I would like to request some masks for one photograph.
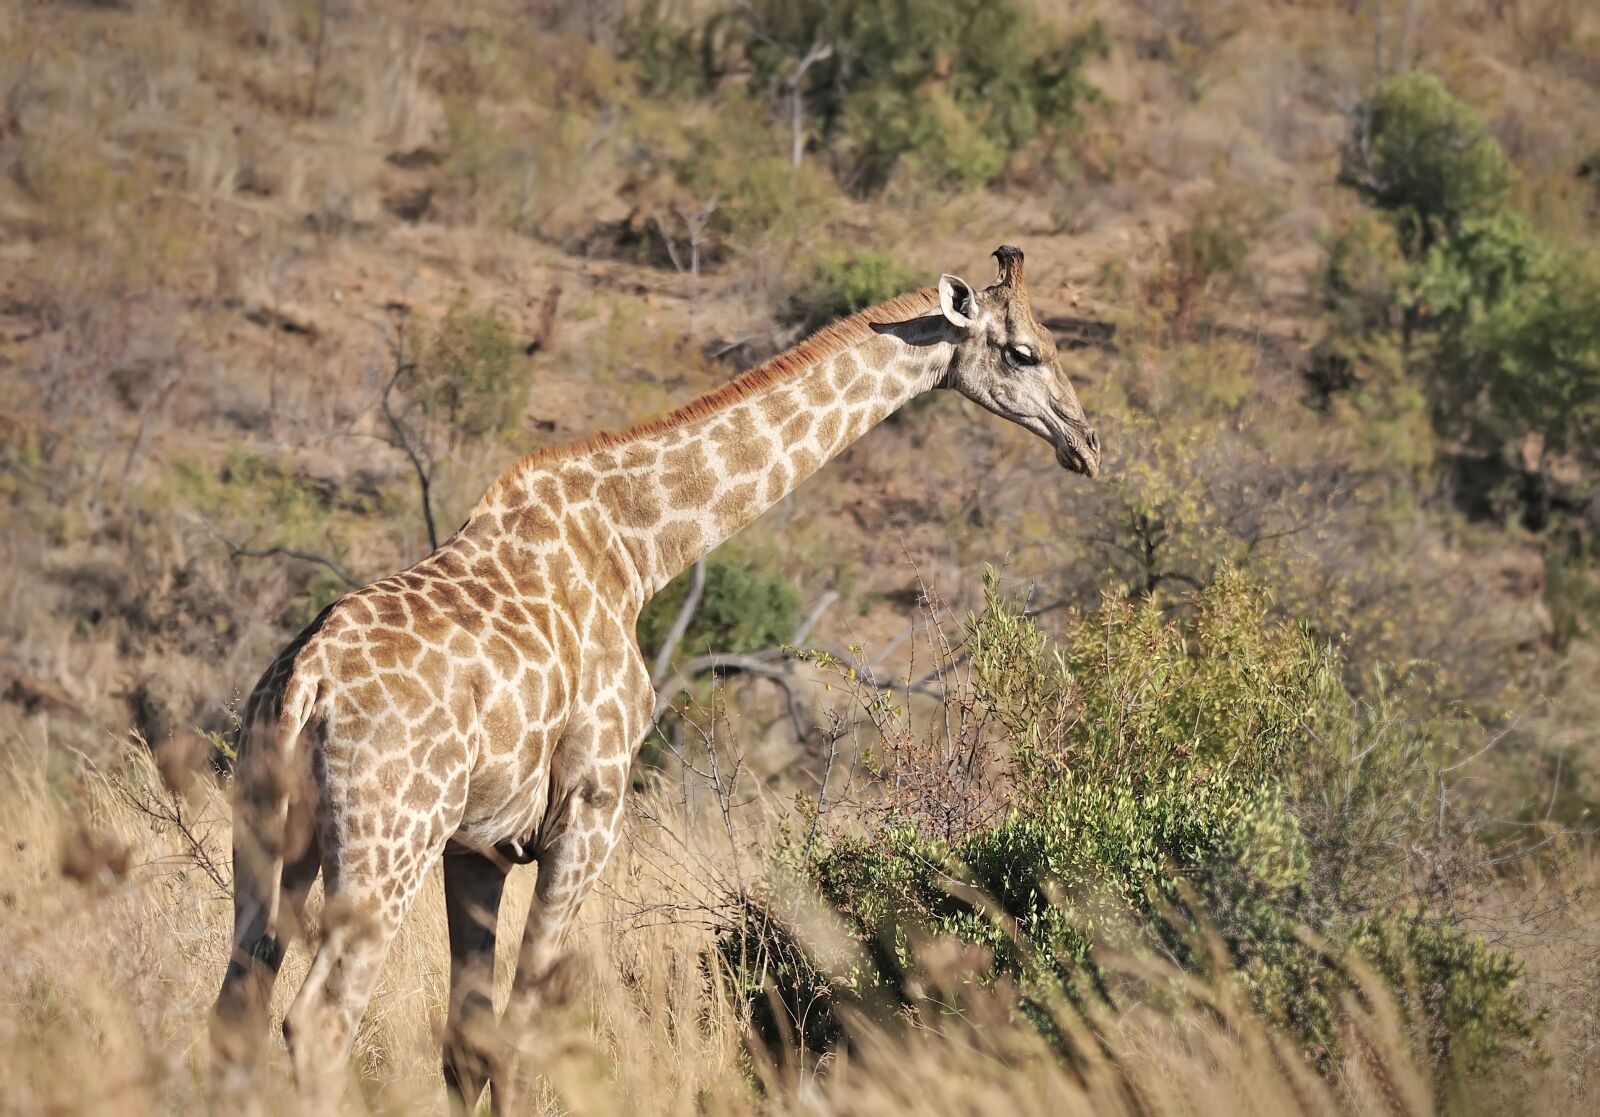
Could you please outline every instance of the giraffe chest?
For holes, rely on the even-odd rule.
[[[471,767],[468,779],[468,794],[459,829],[463,840],[492,845],[525,838],[541,823],[550,802],[554,758],[570,720],[571,690],[550,674],[526,670],[514,678],[502,678],[486,687],[470,744]]]

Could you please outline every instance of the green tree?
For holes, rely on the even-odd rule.
[[[1012,153],[1041,135],[1078,124],[1080,106],[1097,95],[1082,73],[1088,58],[1106,48],[1100,25],[1066,36],[1051,32],[1018,0],[899,0],[884,4],[839,4],[824,0],[754,0],[733,10],[729,48],[748,62],[757,86],[788,110],[798,132],[808,119],[847,183],[863,191],[881,187],[902,160],[914,161],[918,171],[943,185],[978,186],[998,176]]]
[[[882,253],[863,250],[829,252],[813,258],[808,269],[794,289],[781,313],[783,320],[800,327],[803,333],[810,333],[834,320],[880,303],[918,287],[921,276]]]
[[[809,1048],[823,1051],[842,1037],[841,1001],[868,1013],[894,1012],[916,977],[918,941],[948,935],[985,949],[997,974],[1015,983],[1021,1008],[1049,1035],[1052,1003],[1063,996],[1079,1004],[1113,996],[1098,951],[1152,952],[1203,975],[1241,982],[1265,1017],[1286,1029],[1329,1067],[1340,1046],[1340,1000],[1350,988],[1345,951],[1365,952],[1394,980],[1421,978],[1420,1010],[1442,1069],[1468,1073],[1528,1044],[1536,1024],[1517,987],[1519,970],[1508,954],[1405,902],[1402,859],[1440,823],[1429,799],[1433,727],[1398,725],[1380,710],[1372,720],[1341,684],[1338,658],[1296,626],[1272,618],[1265,595],[1230,569],[1192,599],[1193,624],[1169,622],[1155,604],[1110,600],[1100,610],[1070,618],[1060,643],[1051,642],[988,587],[987,610],[969,622],[966,643],[977,685],[973,696],[946,707],[943,732],[967,741],[979,717],[1005,734],[1009,808],[950,828],[951,812],[926,796],[888,800],[873,826],[836,831],[795,851],[796,869],[839,914],[860,948],[857,965],[829,979],[783,929],[771,904],[724,939],[723,955],[744,978],[758,1028],[773,1023],[775,988]],[[874,696],[885,750],[895,752],[895,709]],[[1221,940],[1228,979],[1218,975],[1201,926]]]
[[[1420,258],[1443,236],[1452,236],[1466,219],[1493,212],[1502,204],[1513,176],[1504,152],[1470,108],[1454,98],[1437,78],[1419,71],[1391,77],[1362,105],[1344,156],[1341,179],[1361,192],[1370,203],[1394,215],[1407,256]]]
[[[1439,410],[1444,418],[1495,444],[1535,431],[1542,435],[1547,450],[1562,451],[1593,445],[1600,432],[1600,262],[1591,252],[1553,246],[1517,215],[1503,214],[1467,220],[1451,239],[1435,246],[1415,271],[1415,308],[1433,340]]]
[[[706,560],[706,573],[702,599],[677,649],[679,658],[714,652],[740,653],[773,647],[791,638],[800,619],[800,592],[779,572],[739,559],[713,555]],[[672,581],[646,605],[638,621],[638,641],[647,657],[654,658],[689,593],[690,576],[687,572]]]
[[[1402,308],[1401,349],[1407,369],[1424,373],[1436,422],[1445,434],[1499,449],[1533,431],[1546,450],[1560,452],[1591,446],[1600,435],[1600,265],[1600,258],[1583,247],[1555,245],[1521,217],[1503,209],[1513,176],[1507,157],[1476,115],[1430,75],[1411,72],[1386,81],[1363,106],[1346,149],[1342,177],[1389,217],[1409,268],[1397,286],[1391,266],[1350,238],[1334,242],[1328,277],[1331,307],[1336,314],[1323,366],[1333,381],[1352,355],[1370,354],[1389,326],[1387,315],[1374,312],[1385,288],[1397,287],[1396,300]],[[1364,259],[1381,266],[1369,275],[1360,274]]]

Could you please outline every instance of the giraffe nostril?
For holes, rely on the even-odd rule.
[[[1091,452],[1098,454],[1100,451],[1100,441],[1097,432],[1091,428],[1086,432],[1086,443]]]

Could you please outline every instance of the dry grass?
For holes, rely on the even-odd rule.
[[[0,699],[0,1113],[206,1112],[206,1020],[226,950],[230,904],[181,836],[135,809],[126,792],[157,785],[148,762],[124,754],[130,723],[150,737],[223,727],[229,700],[297,623],[312,572],[292,564],[235,563],[198,523],[180,472],[242,447],[341,497],[313,537],[366,577],[415,558],[419,531],[404,461],[350,431],[371,403],[398,307],[426,320],[461,298],[501,308],[530,337],[534,297],[565,284],[559,340],[525,365],[535,389],[524,433],[455,461],[442,502],[462,512],[516,452],[647,417],[732,375],[704,351],[761,332],[785,267],[831,237],[878,246],[911,266],[980,275],[990,244],[1025,242],[1041,309],[1058,313],[1085,283],[1121,326],[1125,358],[1073,355],[1089,407],[1116,437],[1118,487],[1066,488],[1035,442],[952,400],[873,436],[755,529],[807,591],[842,589],[830,636],[876,645],[907,624],[886,596],[914,582],[907,555],[966,608],[980,565],[1011,551],[1011,570],[1051,591],[1093,597],[1088,537],[1111,494],[1133,492],[1144,439],[1116,398],[1144,393],[1143,407],[1204,433],[1179,497],[1257,480],[1264,460],[1342,466],[1353,431],[1303,410],[1292,357],[1317,324],[1299,303],[1342,204],[1329,182],[1345,111],[1374,76],[1375,10],[1386,11],[1391,56],[1406,12],[1415,14],[1407,59],[1448,76],[1527,167],[1529,204],[1559,228],[1592,238],[1592,190],[1570,172],[1600,134],[1594,91],[1600,16],[1586,0],[1266,4],[1038,2],[1065,27],[1098,12],[1114,38],[1081,181],[976,197],[904,192],[878,203],[815,199],[700,278],[590,255],[583,238],[628,216],[625,158],[638,135],[689,144],[697,118],[628,95],[605,51],[578,46],[589,6],[492,4],[130,3],[0,6],[0,425],[59,446],[0,479],[0,664],[57,687],[68,704],[22,715]],[[1418,1110],[1403,1030],[1381,1014],[1360,1017],[1388,1078],[1354,1063],[1330,1084],[1309,1078],[1240,1007],[1135,1010],[1094,1024],[1115,1059],[1072,1070],[994,1002],[969,999],[922,1030],[868,1029],[820,1074],[773,1070],[746,1052],[742,1019],[706,966],[719,879],[758,869],[771,844],[764,812],[729,842],[704,794],[690,820],[676,796],[651,793],[588,909],[572,1009],[528,1041],[550,1112],[924,1112],[1167,1113]],[[1341,630],[1397,658],[1458,651],[1488,672],[1537,642],[1536,552],[1518,536],[1475,555],[1420,513],[1391,531],[1363,513],[1284,543],[1282,597],[1341,619]],[[1564,914],[1516,933],[1553,1057],[1509,1107],[1587,1112],[1600,1096],[1600,863],[1579,851],[1556,879],[1510,882],[1523,896],[1562,898]],[[437,1045],[448,971],[440,890],[433,880],[396,945],[353,1057],[348,1111],[442,1112]],[[1283,359],[1225,337],[1173,349],[1139,316],[1138,293],[1195,195],[1245,185],[1285,207],[1251,247],[1252,284],[1217,305],[1220,322],[1283,344]],[[1566,661],[1564,726],[1593,726],[1594,644]],[[296,1112],[280,1039],[257,1085],[261,1112]],[[215,856],[228,845],[222,797],[204,784],[194,807]],[[222,524],[254,544],[281,542],[282,516]],[[512,932],[527,906],[533,871],[519,870],[502,918]],[[280,1015],[308,963],[297,947],[276,992]],[[1413,647],[1412,629],[1452,641],[1448,649]],[[1575,760],[1595,754],[1592,733],[1570,746]]]
[[[766,827],[721,831],[709,810],[686,823],[676,795],[662,788],[641,795],[629,835],[583,916],[566,1007],[517,1044],[524,1064],[543,1074],[536,1111],[627,1115],[754,1112],[859,1115],[905,1112],[1115,1114],[1279,1114],[1288,1112],[1418,1114],[1432,1110],[1430,1085],[1409,1059],[1410,1039],[1382,994],[1350,1006],[1353,1056],[1331,1077],[1320,1077],[1225,987],[1193,986],[1169,971],[1125,960],[1124,980],[1158,994],[1126,998],[1130,1008],[1090,1018],[1060,1012],[1070,1058],[1048,1047],[1003,994],[971,982],[973,960],[951,945],[929,947],[917,1027],[858,1026],[853,1046],[808,1069],[772,1063],[746,1050],[742,1018],[710,962],[719,884],[756,864]],[[0,865],[0,983],[7,991],[0,1006],[0,1112],[72,1114],[208,1111],[206,1018],[227,949],[229,900],[196,859],[194,841],[137,808],[140,796],[163,787],[151,762],[134,754],[112,770],[79,766],[50,775],[39,751],[24,755],[12,741],[0,798],[10,850]],[[343,1111],[429,1114],[445,1108],[436,1037],[443,1018],[448,970],[441,892],[435,875],[398,939],[359,1034]],[[281,1041],[274,1035],[271,1055],[247,1089],[257,1113],[297,1111]],[[202,779],[188,801],[190,832],[215,856],[227,847],[225,805],[219,789]],[[1592,1054],[1582,1082],[1569,1081],[1570,1066],[1535,1083],[1550,1112],[1592,1096]],[[1571,1056],[1594,1034],[1593,996],[1563,1009]],[[519,870],[502,914],[502,934],[514,933],[529,901],[532,870]],[[273,1006],[280,1017],[307,965],[305,949],[292,949]],[[503,997],[511,975],[502,964],[499,985]]]

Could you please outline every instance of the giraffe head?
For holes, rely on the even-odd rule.
[[[943,385],[1050,442],[1061,466],[1092,478],[1098,474],[1101,460],[1100,442],[1061,366],[1052,335],[1035,321],[1023,279],[1023,253],[1017,248],[1003,245],[993,253],[999,261],[999,280],[980,292],[955,275],[942,275],[938,287],[941,311],[954,335],[955,348]]]

